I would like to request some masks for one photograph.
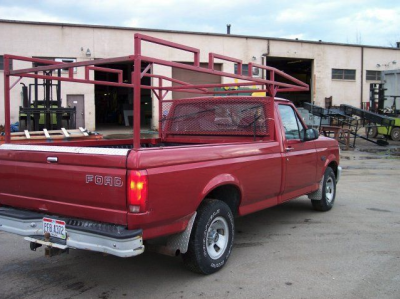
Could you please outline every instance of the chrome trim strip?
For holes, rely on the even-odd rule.
[[[63,153],[86,154],[103,155],[122,156],[127,156],[130,149],[101,148],[91,147],[80,147],[58,146],[32,145],[5,144],[4,144],[0,146],[0,150],[5,150],[28,151],[48,152],[59,153]]]

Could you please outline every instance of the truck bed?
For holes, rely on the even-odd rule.
[[[0,146],[0,159],[2,166],[0,170],[0,205],[8,206],[58,215],[123,225],[134,229],[144,223],[141,217],[158,218],[160,223],[188,216],[196,205],[195,201],[181,209],[172,208],[179,202],[182,207],[186,199],[182,197],[175,198],[175,204],[160,209],[159,205],[164,206],[171,188],[185,189],[190,188],[200,194],[207,181],[221,172],[221,167],[232,173],[240,172],[239,177],[243,176],[242,172],[247,172],[269,153],[276,154],[261,163],[270,164],[280,172],[280,151],[277,141],[255,143],[243,137],[237,138],[235,142],[221,144],[222,139],[215,140],[211,139],[206,140],[203,135],[202,140],[194,138],[189,142],[171,142],[154,139],[143,139],[141,143],[142,147],[139,151],[132,150],[132,140],[104,140],[50,144],[21,145],[7,144]],[[158,186],[149,190],[149,209],[153,209],[149,216],[130,216],[127,209],[127,197],[128,171],[147,169],[151,186]],[[280,177],[266,171],[265,175],[279,188]],[[251,186],[258,183],[258,173],[244,178]],[[201,173],[202,177],[198,176],[200,168],[208,169],[206,174]],[[249,162],[247,157],[253,156],[253,162]],[[240,165],[245,165],[244,169],[236,169]]]

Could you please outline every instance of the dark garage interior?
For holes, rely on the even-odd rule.
[[[311,102],[312,96],[312,76],[313,60],[309,59],[295,58],[273,57],[267,56],[267,65],[278,69],[283,71],[289,75],[294,77],[310,85],[310,90],[303,92],[298,92],[278,93],[276,97],[281,97],[292,101],[298,107],[302,107],[304,102]],[[285,79],[277,76],[276,80],[277,79],[282,82],[291,83]]]
[[[131,128],[133,125],[133,118],[132,114],[133,108],[133,89],[122,87],[107,86],[95,85],[95,99],[96,121],[96,129],[101,129],[127,125]],[[150,128],[152,115],[152,100],[150,90],[145,89],[141,89],[141,124],[142,128]],[[125,63],[118,64],[112,64],[102,65],[102,67],[123,70],[123,82],[126,83],[131,82],[131,76],[133,69],[133,65]],[[118,74],[95,71],[95,80],[117,82]],[[150,85],[151,80],[147,77],[143,77],[142,82],[143,85]],[[142,72],[146,66],[143,64],[141,68]]]

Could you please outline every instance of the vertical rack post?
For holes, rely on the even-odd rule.
[[[136,56],[134,60],[134,70],[132,74],[132,82],[134,86],[133,95],[133,113],[134,117],[133,121],[134,127],[133,125],[134,133],[134,149],[136,150],[140,149],[140,116],[141,110],[140,112],[141,100],[141,61],[140,56]]]
[[[4,58],[4,99],[5,119],[5,143],[10,143],[11,139],[10,132],[10,86],[9,65],[9,61],[10,61],[7,55],[5,55]]]
[[[133,145],[135,150],[140,149],[140,124],[141,88],[141,39],[139,34],[134,34],[134,70],[132,73],[132,78],[131,80],[134,87],[133,94],[133,119],[134,143]]]
[[[270,84],[269,87],[270,85],[270,91],[273,101],[275,98],[276,92],[274,83]],[[272,69],[270,72],[270,80],[273,82],[275,81],[275,73]]]
[[[161,88],[162,88],[162,80],[163,79],[159,78],[159,85],[158,83],[159,89],[159,94],[158,101],[159,111],[158,116],[159,114],[159,120],[158,124],[159,124],[158,132],[159,138],[162,138],[162,134],[163,124],[161,120],[163,119],[162,103],[163,97],[162,99],[162,94],[163,92]]]
[[[62,107],[61,92],[61,81],[57,81],[56,89],[57,91],[57,108],[61,108]],[[61,129],[62,125],[62,118],[63,114],[61,113],[56,113],[57,119],[57,129]],[[60,77],[61,77],[61,69],[58,69],[57,72],[57,76]],[[70,114],[69,117],[71,117]],[[69,126],[68,129],[70,128]]]

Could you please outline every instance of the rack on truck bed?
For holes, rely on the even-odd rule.
[[[10,129],[10,91],[21,79],[30,78],[30,80],[45,79],[49,86],[53,86],[52,81],[90,84],[107,86],[124,87],[133,90],[133,149],[138,150],[141,146],[140,134],[141,102],[141,89],[150,89],[158,100],[159,120],[159,140],[165,139],[175,134],[173,128],[164,125],[168,119],[169,108],[176,108],[166,96],[171,92],[181,92],[199,94],[202,98],[185,99],[193,102],[193,109],[182,114],[182,119],[188,120],[187,115],[202,112],[198,110],[207,102],[215,104],[219,95],[242,94],[250,92],[245,87],[254,87],[259,92],[265,93],[265,96],[258,98],[259,102],[263,100],[272,101],[278,92],[308,91],[310,87],[305,83],[281,71],[269,66],[252,63],[248,63],[248,75],[243,72],[243,64],[242,60],[214,53],[208,53],[207,67],[201,67],[200,60],[200,50],[195,48],[137,33],[134,37],[134,55],[105,59],[98,59],[85,61],[66,63],[43,59],[4,54],[4,80],[5,142],[9,144],[11,140]],[[157,69],[155,65],[186,70],[220,77],[223,83],[205,84],[194,84],[154,73]],[[175,62],[153,57],[142,55],[142,49],[146,50],[150,44],[167,47],[193,55],[193,64]],[[225,124],[221,135],[228,136],[232,130],[239,131],[250,139],[261,138],[271,138],[270,134],[274,129],[273,109],[265,112],[265,118],[271,125],[264,129],[255,125],[250,128],[241,127],[240,123],[236,128],[230,128]],[[123,71],[103,66],[105,64],[127,63],[133,66],[133,72],[128,80],[124,80]],[[109,81],[92,80],[91,71],[117,74],[116,80]],[[245,114],[248,109],[254,109],[247,104],[257,102],[257,98],[239,96],[241,105],[238,109],[240,113]],[[236,72],[227,72],[218,70],[215,66],[216,60],[229,62],[236,65]],[[196,140],[207,134],[207,130],[215,134],[214,128],[210,126],[205,130],[194,132]],[[13,65],[25,65],[30,67],[10,70],[9,66],[11,61],[19,61]],[[264,76],[260,77],[253,77],[252,68],[259,68]],[[142,80],[143,76],[151,79],[150,85],[143,85]],[[84,76],[79,77],[78,68],[84,69]],[[17,77],[16,81],[10,85],[10,77]],[[180,136],[186,142],[190,142],[190,138]],[[239,87],[234,90],[224,90],[231,87]],[[257,110],[255,107],[252,114],[256,115]],[[40,66],[31,68],[32,63]],[[183,100],[173,100],[178,102]]]

